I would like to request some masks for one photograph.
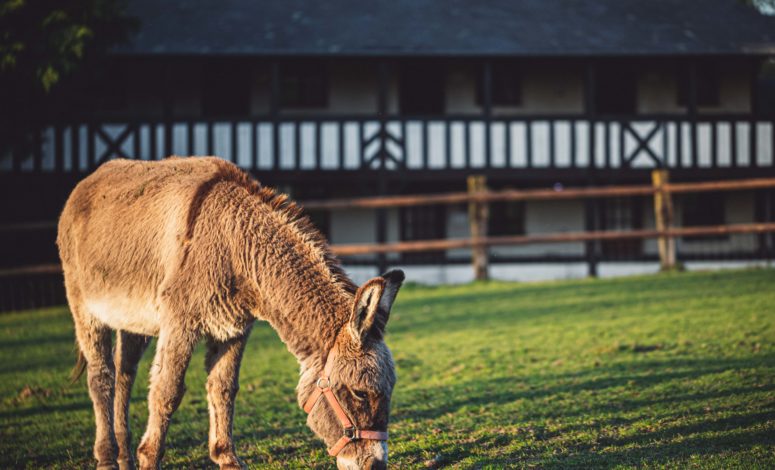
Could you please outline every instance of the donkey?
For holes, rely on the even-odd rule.
[[[140,469],[159,469],[170,420],[185,391],[184,376],[196,343],[205,339],[209,422],[209,456],[221,469],[244,468],[232,441],[232,425],[240,362],[254,320],[267,320],[300,363],[300,379],[296,388],[298,402],[308,414],[307,425],[325,442],[340,469],[382,469],[387,467],[387,430],[390,400],[396,379],[392,357],[383,337],[390,310],[405,276],[397,269],[357,287],[347,278],[321,236],[288,198],[262,186],[232,164],[214,157],[170,158],[156,163],[117,159],[104,164],[75,187],[60,216],[57,239],[79,352],[74,379],[85,370],[96,423],[94,454],[99,468],[135,469],[128,418],[129,401],[138,363],[152,336],[158,337],[150,379],[148,424],[136,454]],[[116,330],[116,345],[112,351],[111,330]]]

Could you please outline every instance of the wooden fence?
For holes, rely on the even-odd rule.
[[[430,251],[471,248],[474,273],[477,279],[487,279],[489,267],[488,248],[492,246],[644,239],[658,239],[659,256],[662,269],[668,270],[676,268],[676,238],[736,234],[759,234],[775,232],[775,222],[749,223],[694,227],[675,227],[673,221],[673,196],[677,194],[709,192],[750,190],[775,188],[775,178],[766,178],[726,181],[670,183],[667,170],[653,170],[651,185],[495,191],[488,190],[484,176],[469,176],[467,192],[308,201],[302,203],[306,210],[334,210],[358,208],[370,208],[379,209],[439,204],[455,205],[467,202],[469,210],[470,238],[446,239],[359,244],[332,245],[333,252],[340,256]],[[488,203],[500,201],[571,200],[585,200],[630,196],[653,197],[656,228],[625,231],[594,231],[498,236],[488,236],[486,232],[489,214]],[[0,311],[34,308],[64,303],[61,268],[58,264],[23,268],[0,270]],[[3,227],[0,230],[33,230],[55,227],[51,222],[36,222]]]
[[[451,204],[469,203],[470,238],[410,241],[392,243],[335,245],[331,247],[338,256],[370,254],[382,254],[392,252],[417,252],[464,248],[472,248],[472,263],[476,279],[486,279],[488,275],[488,256],[486,248],[491,246],[600,241],[658,238],[660,264],[663,271],[676,268],[676,249],[675,238],[687,236],[706,236],[736,234],[757,234],[775,232],[775,223],[754,223],[693,227],[674,227],[672,198],[675,194],[766,189],[775,187],[775,178],[766,178],[726,181],[670,183],[668,170],[658,169],[652,171],[652,185],[549,189],[488,191],[483,176],[474,175],[468,178],[468,192],[424,195],[410,195],[314,201],[303,203],[306,210],[329,210],[359,208],[389,208],[439,204]],[[489,237],[485,235],[489,213],[487,206],[490,202],[503,201],[571,200],[625,197],[629,196],[652,196],[656,225],[656,229],[623,231],[594,231]]]

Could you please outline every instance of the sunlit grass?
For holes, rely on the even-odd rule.
[[[689,273],[618,279],[529,284],[492,282],[452,287],[404,287],[393,310],[387,340],[395,355],[399,379],[392,406],[390,458],[394,468],[432,467],[475,468],[534,467],[543,468],[642,467],[775,468],[775,270]],[[83,382],[70,386],[66,380],[73,361],[73,331],[66,308],[0,315],[0,468],[38,467],[83,468],[91,465],[93,430],[91,405]],[[332,461],[304,423],[305,415],[297,406],[294,391],[298,371],[295,361],[266,324],[255,327],[243,364],[234,431],[239,455],[254,468],[331,468]],[[189,391],[174,418],[164,468],[207,468],[207,409],[204,387],[203,351],[199,349],[186,378]],[[134,393],[131,414],[135,442],[141,436],[147,415],[145,398],[151,350],[145,357]]]

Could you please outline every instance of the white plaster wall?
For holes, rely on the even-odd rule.
[[[587,277],[587,266],[583,263],[549,264],[510,264],[490,265],[490,279],[507,281],[530,282],[554,280],[577,279]],[[390,267],[405,270],[406,281],[425,285],[460,284],[474,281],[472,267],[466,265],[444,266],[403,266],[397,264]],[[599,277],[606,278],[650,274],[659,272],[659,264],[654,262],[634,262],[632,263],[602,263],[598,265]],[[774,263],[763,261],[715,261],[713,262],[694,262],[686,263],[685,268],[691,271],[731,269],[738,269],[754,267],[772,267]],[[377,269],[370,267],[344,265],[345,270],[356,283],[360,284],[377,275]]]

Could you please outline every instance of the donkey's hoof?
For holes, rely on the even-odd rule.
[[[247,470],[247,466],[242,460],[232,453],[233,454],[223,455],[223,454],[219,457],[217,462],[219,465],[220,470]]]
[[[220,470],[247,470],[248,467],[240,460],[238,458],[235,462],[225,463],[227,464],[222,464],[219,466]]]

